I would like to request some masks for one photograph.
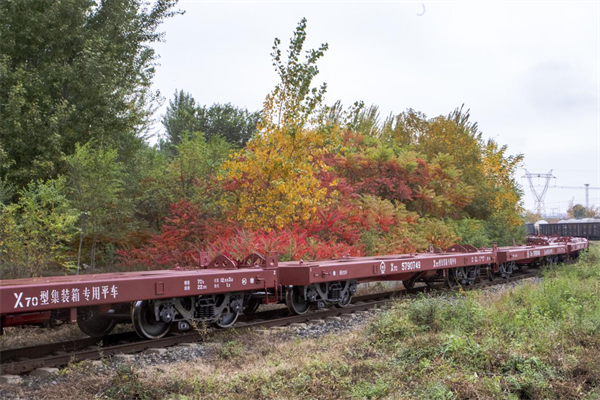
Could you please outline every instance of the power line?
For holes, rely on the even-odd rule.
[[[550,186],[550,188],[567,189],[585,189],[585,200],[586,208],[589,208],[589,190],[591,189],[596,190],[600,190],[600,187],[590,187],[590,183],[587,183],[583,185],[585,186]],[[547,182],[546,185],[547,187]]]

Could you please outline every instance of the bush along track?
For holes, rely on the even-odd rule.
[[[238,399],[255,398],[325,399],[340,398],[374,399],[383,398],[414,399],[572,399],[600,399],[600,249],[593,245],[577,264],[564,265],[545,270],[542,281],[534,280],[505,290],[460,292],[439,296],[424,296],[401,301],[350,331],[337,331],[307,338],[295,331],[265,330],[220,335],[217,343],[206,343],[205,357],[153,366],[133,363],[99,370],[86,362],[69,366],[56,379],[59,384],[38,386],[34,392],[27,385],[4,387],[1,392],[7,399],[16,396],[48,398],[120,398]]]

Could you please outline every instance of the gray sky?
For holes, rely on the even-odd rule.
[[[253,110],[260,109],[265,96],[275,85],[278,78],[271,65],[270,54],[274,38],[279,37],[285,47],[301,17],[308,18],[308,38],[306,48],[316,48],[323,42],[329,43],[330,49],[321,60],[319,80],[328,83],[327,104],[339,99],[347,106],[358,100],[379,105],[383,116],[413,107],[431,117],[447,113],[464,103],[486,137],[493,137],[501,144],[508,144],[510,154],[523,153],[529,172],[547,172],[553,168],[558,186],[583,186],[584,182],[600,188],[600,39],[598,2],[405,2],[401,3],[347,2],[316,3],[298,2],[207,2],[181,1],[179,7],[187,13],[167,21],[161,28],[166,34],[166,42],[155,45],[160,58],[154,85],[167,100],[156,116],[163,115],[167,103],[176,89],[185,89],[201,104],[230,103]],[[546,209],[565,212],[571,199],[584,203],[584,190],[550,189],[546,197]],[[525,181],[520,179],[524,171],[519,171],[519,179],[526,187],[525,206],[532,209],[533,198]],[[590,190],[590,203],[600,206],[600,190]]]

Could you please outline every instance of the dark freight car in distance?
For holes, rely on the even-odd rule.
[[[588,220],[579,220],[580,222],[573,222],[578,220],[571,220],[568,222],[562,222],[551,224],[539,224],[540,235],[549,236],[557,235],[560,236],[583,237],[589,240],[600,240],[600,220],[594,220],[590,221]]]

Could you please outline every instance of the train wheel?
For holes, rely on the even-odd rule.
[[[507,272],[509,276],[513,274],[515,271],[517,267],[515,262],[514,261],[510,261],[512,262],[507,263]],[[522,272],[524,272],[525,271],[527,267],[524,265],[523,265],[519,267]]]
[[[414,289],[415,286],[415,282],[416,281],[408,279],[410,280],[403,280],[402,282],[404,286],[407,290],[411,290]]]
[[[473,285],[480,274],[480,267],[478,266],[472,266],[470,267],[464,267],[465,278],[464,281],[467,285]]]
[[[91,311],[86,311],[80,314],[77,319],[77,324],[81,331],[90,337],[99,338],[106,336],[110,333],[116,324],[116,320]]]
[[[218,319],[214,324],[219,328],[225,329],[231,327],[236,321],[240,313],[238,310],[237,312],[232,310],[233,311],[226,312],[221,314]]]
[[[251,298],[244,307],[243,309],[243,313],[247,315],[252,314],[254,314],[258,309],[261,303],[260,299]]]
[[[470,284],[469,281],[469,273],[467,267],[457,267],[459,268],[454,268],[453,270],[455,277],[455,282],[460,285],[465,285]]]
[[[310,303],[305,297],[303,292],[302,287],[295,286],[287,289],[286,294],[286,304],[289,310],[293,313],[297,315],[302,315],[307,313],[310,307]]]
[[[160,321],[156,321],[154,314],[154,307],[147,301],[138,301],[134,303],[132,310],[132,321],[135,331],[140,337],[148,339],[158,339],[164,337],[169,331],[171,324]]]
[[[496,274],[493,270],[493,266],[491,265],[490,264],[487,268],[487,276],[489,281],[494,281],[496,276]]]
[[[216,295],[215,309],[217,312],[218,317],[214,324],[216,327],[224,329],[233,326],[243,309],[243,300],[242,296],[234,294],[227,294],[225,295]]]
[[[512,273],[513,273],[515,266],[513,262],[509,262],[507,263],[503,263],[499,265],[498,274],[501,277],[505,279],[509,278]]]
[[[351,302],[352,298],[352,296],[349,291],[346,291],[345,295],[344,296],[340,302],[335,304],[336,307],[340,308],[344,308],[348,306]]]
[[[456,287],[458,285],[457,281],[456,272],[452,269],[447,269],[446,271],[445,282],[447,286],[447,287],[452,288]]]

